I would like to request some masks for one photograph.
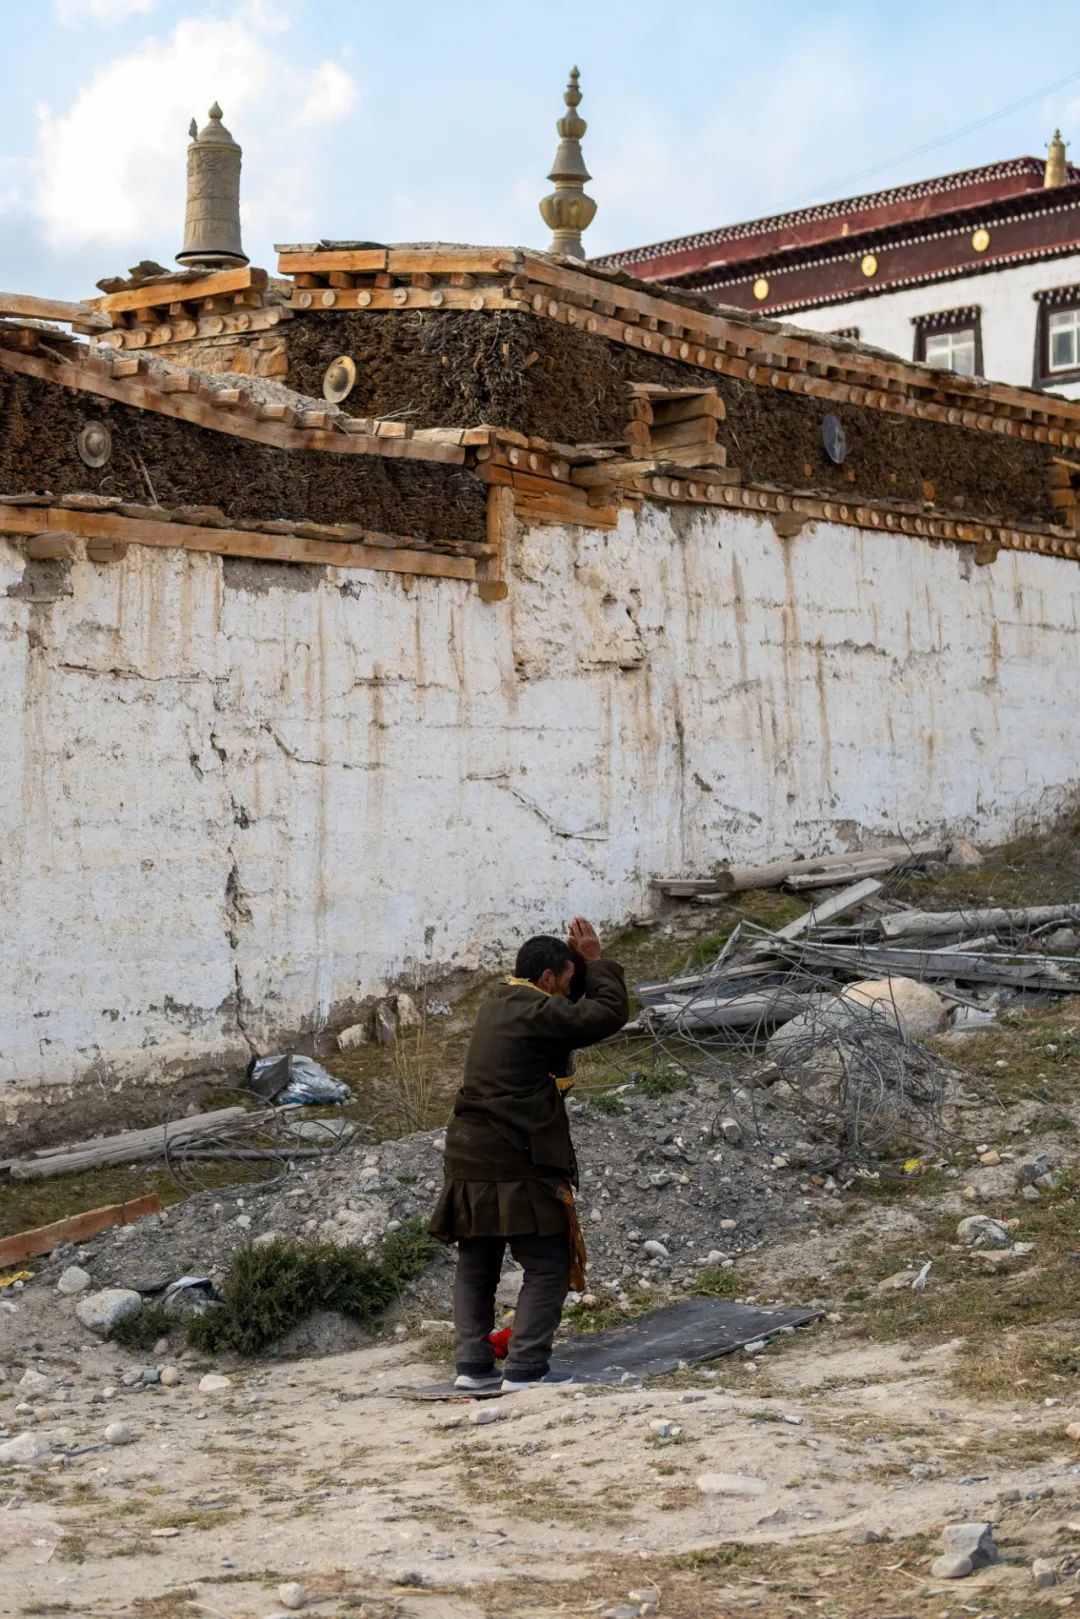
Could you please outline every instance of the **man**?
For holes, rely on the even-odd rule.
[[[496,1293],[506,1246],[524,1270],[502,1390],[519,1390],[548,1376],[553,1340],[570,1285],[584,1286],[584,1249],[574,1207],[577,1170],[563,1093],[569,1086],[574,1051],[613,1036],[628,1019],[629,1005],[622,967],[603,957],[595,928],[581,916],[573,920],[567,941],[550,936],[532,937],[519,950],[514,972],[481,1002],[447,1136],[444,1188],[429,1229],[436,1237],[459,1244],[454,1299],[456,1387],[480,1392],[501,1386],[489,1337],[494,1325]]]

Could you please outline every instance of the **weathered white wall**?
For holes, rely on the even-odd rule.
[[[861,341],[887,349],[908,360],[915,356],[914,316],[975,305],[981,306],[984,372],[988,378],[1026,387],[1032,386],[1038,309],[1033,296],[1038,290],[1080,284],[1080,253],[1045,262],[1025,264],[910,289],[902,289],[812,310],[799,311],[788,318],[794,326],[817,331],[832,331],[857,326]],[[1047,389],[1071,398],[1080,397],[1080,383],[1050,381]]]
[[[1071,690],[1077,674],[1080,571],[1075,564],[1008,552],[981,569],[959,548],[823,525],[785,542],[749,515],[645,507],[612,532],[542,529],[520,538],[509,600],[487,606],[463,583],[290,569],[133,547],[120,565],[26,565],[14,543],[0,542],[0,1098],[83,1075],[150,1076],[242,1057],[304,1023],[319,1022],[418,965],[494,964],[528,932],[559,926],[576,910],[614,921],[647,904],[651,873],[693,873],[718,861],[847,846],[863,836],[951,827],[1003,835],[1019,806],[1080,778]]]

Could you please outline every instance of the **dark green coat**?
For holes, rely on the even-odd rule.
[[[577,1171],[564,1098],[556,1081],[571,1074],[573,1051],[597,1044],[620,1030],[630,1013],[622,967],[603,958],[585,967],[583,998],[574,1002],[513,979],[499,984],[481,1003],[447,1134],[444,1189],[430,1226],[433,1233],[445,1239],[485,1235],[555,1234],[566,1230],[567,1217],[557,1189],[577,1182]]]

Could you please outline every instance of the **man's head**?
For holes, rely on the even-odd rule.
[[[515,976],[527,980],[548,993],[568,997],[576,966],[576,958],[566,942],[556,937],[540,935],[527,940],[521,947],[516,958]]]

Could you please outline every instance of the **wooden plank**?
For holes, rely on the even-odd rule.
[[[655,394],[649,402],[653,412],[653,418],[657,426],[667,426],[707,417],[720,421],[726,419],[726,404],[715,392],[704,392],[690,395],[680,400],[670,400]]]
[[[514,249],[489,249],[465,247],[458,249],[434,248],[436,249],[411,248],[391,248],[388,253],[386,267],[391,275],[407,275],[426,272],[435,275],[457,273],[480,275],[499,274],[520,264],[520,254]]]
[[[829,871],[807,875],[793,874],[785,880],[784,886],[796,893],[838,886],[855,879],[884,874],[894,869],[895,861],[887,857],[852,861],[850,865],[842,866]]]
[[[295,312],[305,311],[315,313],[362,309],[373,311],[431,309],[480,311],[486,309],[527,313],[529,307],[524,301],[507,293],[503,287],[487,285],[468,290],[451,287],[419,288],[410,286],[361,288],[350,290],[318,289],[293,291],[288,308]]]
[[[777,930],[777,937],[788,940],[799,937],[804,933],[854,909],[883,890],[884,885],[875,879],[869,877],[846,888],[842,892],[813,905],[805,914]]]
[[[111,326],[111,321],[94,307],[87,305],[0,291],[0,317],[11,317],[63,322],[94,330],[108,330]]]
[[[213,272],[188,280],[177,278],[159,282],[145,283],[135,288],[105,295],[94,301],[94,307],[109,314],[119,314],[146,308],[155,308],[175,302],[192,302],[226,293],[250,290],[263,291],[268,284],[267,271],[249,266],[244,268]]]
[[[910,844],[897,842],[860,852],[827,855],[805,859],[786,858],[757,866],[721,868],[713,877],[702,879],[657,878],[652,885],[680,897],[689,897],[699,893],[731,893],[778,886],[792,875],[803,875],[855,865],[862,861],[886,858],[900,865],[911,859],[929,858],[948,851],[938,841]]]
[[[1023,962],[966,953],[867,946],[822,945],[801,940],[785,942],[764,930],[755,930],[765,942],[775,939],[775,953],[846,969],[856,976],[880,976],[896,974],[921,980],[981,982],[1044,989],[1063,994],[1080,993],[1080,973],[1074,980],[1044,970],[1038,958],[1029,958]]]
[[[155,1192],[124,1203],[105,1206],[40,1227],[30,1229],[0,1240],[0,1265],[5,1265],[48,1253],[65,1243],[84,1240],[110,1228],[130,1223],[161,1211],[160,1199]]]
[[[204,528],[186,524],[126,519],[108,512],[86,512],[53,508],[0,506],[0,532],[17,535],[60,529],[88,538],[113,539],[134,544],[297,563],[319,563],[334,566],[472,581],[476,576],[476,563],[472,557],[454,558],[427,550],[402,548],[398,537],[389,537],[386,546],[370,543],[337,543],[252,531],[237,531],[224,528]]]
[[[650,431],[646,430],[646,444],[656,452],[669,448],[716,446],[719,423],[713,418],[705,416],[698,417],[669,425],[665,422],[657,422]],[[658,452],[657,459],[664,459]]]
[[[361,249],[309,249],[278,251],[278,269],[280,274],[289,276],[299,273],[327,273],[332,270],[356,273],[381,271],[386,268],[387,249],[383,248]]]
[[[912,910],[881,918],[879,925],[883,939],[894,939],[914,935],[919,936],[1003,930],[1018,931],[1048,923],[1080,920],[1080,902],[1071,904],[1010,908],[974,908],[951,912],[925,912]]]
[[[173,379],[161,378],[162,386],[112,378],[104,367],[89,361],[78,364],[16,353],[0,348],[0,369],[10,369],[86,393],[102,396],[216,431],[278,448],[379,455],[463,465],[467,457],[464,447],[406,439],[389,439],[338,432],[323,433],[316,430],[284,429],[257,418],[258,407],[253,399],[250,414],[215,407],[213,390],[197,391],[191,386],[186,393],[166,392]]]

